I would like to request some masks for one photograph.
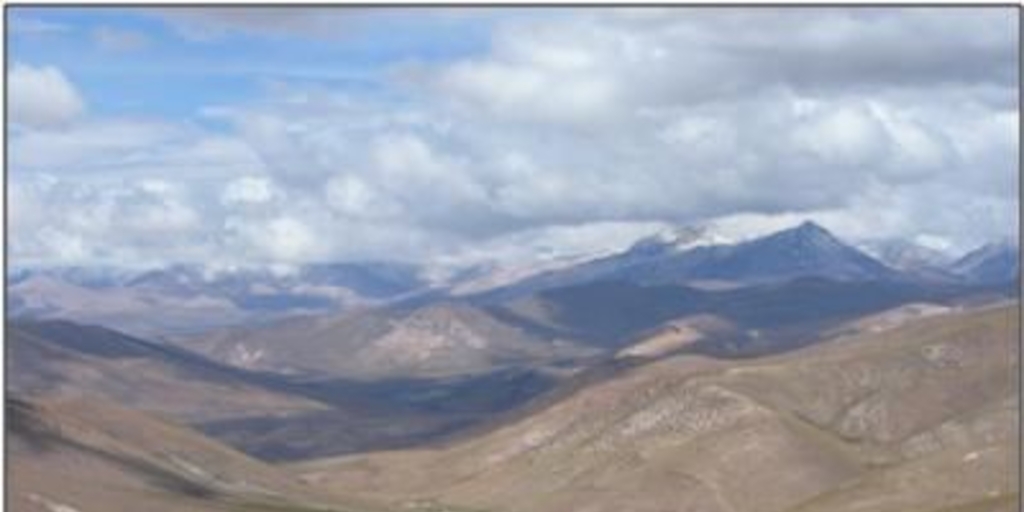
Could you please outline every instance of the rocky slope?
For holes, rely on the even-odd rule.
[[[34,398],[106,400],[187,424],[252,455],[267,459],[300,458],[406,446],[435,438],[483,420],[523,402],[554,385],[557,377],[529,369],[510,369],[471,376],[436,379],[401,378],[369,382],[339,379],[309,381],[231,367],[175,348],[128,336],[105,328],[62,321],[22,321],[7,326],[7,392]]]
[[[1020,276],[1019,263],[1020,253],[1017,245],[1008,241],[988,244],[970,252],[950,265],[951,272],[973,282],[992,283],[1007,282],[1018,280]]]
[[[182,346],[228,364],[249,368],[296,375],[369,379],[449,376],[492,371],[498,368],[525,364],[534,365],[589,355],[591,351],[565,340],[548,339],[500,321],[485,311],[468,305],[442,302],[416,308],[363,310],[338,315],[292,319],[264,327],[226,330],[183,342]]]
[[[300,468],[310,483],[405,502],[446,502],[496,511],[633,511],[696,510],[732,512],[891,511],[1011,510],[1019,491],[1017,478],[1019,369],[1017,304],[923,318],[886,331],[857,333],[788,354],[736,363],[691,356],[675,357],[638,368],[618,378],[590,386],[522,420],[443,450],[396,452],[303,464]]]
[[[381,508],[341,498],[311,489],[280,470],[254,460],[191,431],[101,399],[31,399],[9,398],[6,404],[8,427],[7,462],[11,467],[6,484],[6,509],[16,512],[135,512],[206,511],[381,512]]]
[[[619,348],[634,341],[666,322],[696,315],[714,315],[732,323],[734,335],[717,341],[708,339],[700,344],[702,349],[717,355],[752,355],[784,350],[815,341],[819,333],[861,316],[881,312],[902,304],[922,301],[943,304],[953,304],[974,298],[986,300],[1005,295],[1005,290],[963,285],[876,281],[844,281],[813,277],[806,277],[783,282],[719,290],[710,290],[684,285],[645,286],[623,281],[601,281],[546,290],[533,296],[511,301],[492,307],[493,312],[504,321],[599,347]]]
[[[242,374],[229,367],[223,367],[190,354],[103,328],[53,320],[17,322],[7,325],[7,392],[30,395],[102,397],[132,407],[169,416],[181,421],[205,421],[260,414],[282,416],[307,413],[328,408],[323,403],[264,385],[256,376]]]
[[[678,230],[670,236],[654,236],[639,241],[626,251],[571,267],[541,274],[506,287],[481,294],[479,299],[492,302],[518,298],[548,289],[612,280],[644,285],[684,284],[712,289],[763,283],[776,283],[802,277],[816,277],[847,281],[899,280],[907,277],[859,250],[845,243],[814,222],[806,222],[797,226],[754,239],[734,243],[711,232],[695,228]]]

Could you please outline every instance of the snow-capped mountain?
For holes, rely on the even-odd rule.
[[[866,253],[895,269],[912,272],[938,269],[949,264],[954,259],[952,255],[946,252],[919,244],[909,240],[899,239],[885,239],[883,240],[872,240],[864,242],[860,246]]]
[[[616,280],[648,285],[682,283],[693,284],[715,282],[722,284],[736,285],[786,280],[796,277],[818,276],[839,280],[879,280],[901,278],[899,273],[857,249],[844,243],[820,226],[811,222],[806,222],[798,226],[761,237],[736,243],[714,231],[713,226],[681,228],[643,238],[623,252],[567,268],[542,274],[490,293],[494,297],[503,298],[530,293],[544,289],[602,280]]]
[[[439,298],[471,297],[488,301],[527,296],[542,290],[598,281],[620,281],[643,285],[683,284],[713,288],[779,282],[801,277],[819,277],[842,281],[924,281],[998,283],[1013,280],[1019,273],[1017,245],[1006,242],[991,244],[970,253],[951,265],[938,267],[944,256],[909,242],[891,241],[870,246],[877,258],[846,243],[812,221],[754,239],[723,235],[714,224],[694,226],[608,226],[547,232],[538,237],[512,238],[449,261],[444,273],[430,274],[437,262],[420,265],[381,262],[312,264],[286,268],[211,269],[200,265],[179,265],[144,271],[104,268],[11,269],[8,284],[10,312],[15,315],[59,318],[100,323],[140,335],[171,334],[245,322],[268,321],[287,316],[322,313],[416,299],[419,304]]]
[[[1018,279],[1020,270],[1019,263],[1020,253],[1018,244],[1008,240],[986,244],[968,253],[949,266],[950,271],[957,275],[974,282],[983,283],[1009,282]]]
[[[687,277],[694,278],[751,281],[778,280],[806,276],[815,276],[843,280],[874,280],[897,278],[898,273],[884,264],[840,240],[824,228],[809,221],[795,227],[753,240],[729,246],[713,246],[706,248],[698,248],[686,253],[685,264]]]
[[[427,265],[425,272],[434,286],[456,296],[470,295],[517,283],[545,273],[554,272],[620,253],[643,239],[661,234],[671,234],[671,227],[662,222],[596,222],[575,226],[555,226],[528,230],[494,238],[441,257]]]
[[[663,230],[639,240],[630,247],[629,252],[638,255],[658,255],[672,253],[681,253],[698,247],[716,245],[722,245],[736,243],[735,239],[727,237],[717,232],[712,225],[694,225],[677,227]]]

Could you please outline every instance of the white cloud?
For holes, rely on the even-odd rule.
[[[274,196],[270,180],[264,177],[252,176],[244,176],[231,181],[225,186],[221,195],[221,200],[225,205],[240,204],[261,204],[270,201]]]
[[[901,236],[946,241],[958,249],[1016,229],[1017,183],[1016,34],[1011,10],[815,10],[642,9],[638,10],[565,10],[504,18],[491,43],[468,56],[416,62],[418,55],[401,55],[369,92],[301,82],[275,82],[257,99],[205,108],[205,118],[219,123],[218,133],[191,122],[89,117],[55,130],[21,130],[10,138],[13,185],[46,172],[52,184],[16,185],[30,191],[10,203],[18,232],[29,233],[13,244],[15,257],[178,259],[209,261],[245,257],[269,264],[338,259],[511,258],[579,251],[602,243],[617,244],[650,226],[718,219],[736,235],[786,227],[809,216],[851,239]],[[320,23],[304,15],[279,30],[260,11],[239,18],[219,11],[198,14],[215,29],[284,37]],[[146,236],[146,227],[180,240],[178,248]],[[47,212],[46,204],[67,204],[68,216]],[[135,224],[119,231],[112,220],[131,216]]]
[[[455,97],[475,102],[506,119],[524,119],[621,122],[620,116],[641,109],[720,101],[761,90],[783,88],[807,91],[867,89],[897,85],[930,86],[946,83],[972,84],[993,82],[1011,85],[1014,81],[1015,43],[1014,15],[1008,10],[974,10],[963,14],[940,10],[890,10],[793,9],[747,11],[726,9],[678,8],[643,17],[637,11],[581,10],[567,16],[511,23],[496,33],[490,55],[451,65],[441,73],[440,88]]]
[[[376,186],[353,174],[343,174],[333,177],[328,181],[325,192],[328,205],[340,214],[350,218],[383,219],[396,219],[401,215],[402,210],[400,205]]]
[[[565,74],[534,69],[526,65],[505,63],[469,62],[452,67],[439,79],[439,85],[457,96],[461,96],[505,118],[582,123],[607,114],[612,104],[614,89],[611,83],[599,74]]]
[[[75,87],[58,68],[51,66],[36,67],[21,63],[14,63],[8,74],[8,97],[9,119],[13,124],[36,128],[47,128],[65,125],[80,116],[85,110],[85,102]]]
[[[958,164],[959,154],[949,138],[941,129],[937,129],[918,119],[911,113],[876,106],[874,110],[877,121],[881,123],[889,136],[889,143],[895,152],[889,173],[897,178],[919,180],[938,169],[946,169]]]
[[[154,178],[133,181],[119,180],[98,182],[11,176],[11,231],[18,234],[12,246],[12,261],[22,264],[91,264],[109,262],[125,265],[133,265],[171,261],[195,261],[212,248],[201,243],[206,228],[188,190],[177,184]]]
[[[311,229],[301,222],[293,218],[287,217],[278,217],[268,223],[259,244],[267,248],[276,261],[302,261],[315,260],[318,255],[316,251],[316,236]]]
[[[12,171],[18,173],[73,174],[80,178],[85,174],[90,177],[140,175],[167,177],[185,181],[210,179],[217,177],[229,177],[261,171],[264,167],[263,160],[247,143],[236,137],[214,134],[192,125],[148,119],[120,118],[86,119],[60,130],[35,130],[12,134],[8,148]]]
[[[884,126],[876,116],[865,105],[826,105],[810,115],[808,119],[798,123],[793,133],[794,142],[800,149],[805,148],[813,152],[823,165],[853,168],[875,165],[883,158],[888,150],[889,138]]]
[[[671,226],[662,222],[593,222],[583,224],[553,225],[522,230],[490,238],[474,244],[467,244],[450,253],[442,255],[439,260],[454,267],[475,264],[487,263],[505,266],[529,266],[546,262],[579,257],[592,257],[624,250],[641,238]]]

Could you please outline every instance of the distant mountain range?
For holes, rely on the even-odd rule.
[[[625,271],[625,276],[640,282],[655,283],[706,279],[736,282],[776,282],[798,277],[818,276],[841,280],[882,280],[898,278],[897,273],[880,262],[843,243],[822,227],[812,222],[806,222],[798,226],[753,240],[732,245],[714,245],[698,247],[676,254],[654,265],[635,266]]]
[[[39,318],[63,318],[112,326],[137,335],[163,339],[189,336],[223,326],[263,323],[290,316],[339,312],[360,307],[398,303],[424,303],[440,299],[464,297],[491,303],[525,297],[547,289],[611,280],[647,285],[682,284],[702,288],[730,288],[784,281],[802,277],[819,277],[842,281],[901,281],[982,284],[1010,283],[1019,276],[1018,246],[1007,242],[988,244],[958,259],[898,239],[868,245],[868,252],[846,243],[811,221],[752,240],[735,241],[706,226],[680,227],[640,239],[625,251],[590,259],[580,256],[535,265],[512,268],[471,265],[438,281],[427,266],[382,262],[310,264],[283,271],[268,269],[241,269],[213,271],[198,265],[179,265],[141,272],[114,268],[59,268],[14,270],[8,277],[8,302],[12,315]]]
[[[897,263],[888,264],[842,241],[814,222],[805,222],[797,226],[755,239],[733,243],[723,243],[721,238],[704,230],[679,230],[676,236],[658,236],[641,240],[627,251],[567,268],[542,273],[513,284],[479,294],[485,301],[492,298],[500,300],[529,295],[542,290],[605,280],[619,280],[643,285],[684,284],[705,288],[725,288],[784,281],[801,277],[817,277],[845,281],[955,282],[963,284],[1010,282],[1016,279],[1017,272],[1006,263],[1020,253],[1017,247],[1004,243],[1002,251],[989,251],[979,255],[971,265],[941,264],[928,260],[913,262],[906,258]],[[966,270],[980,265],[993,270],[983,274]],[[1002,259],[988,263],[988,257]]]
[[[16,271],[9,276],[8,293],[10,312],[15,316],[41,318],[62,318],[106,325],[142,336],[163,338],[189,335],[221,326],[261,323],[292,315],[323,313],[395,300],[422,290],[426,286],[416,267],[407,264],[371,262],[363,263],[311,264],[280,273],[269,269],[243,269],[212,271],[197,265],[177,265],[162,269],[135,272],[119,269],[54,268]]]
[[[844,243],[817,224],[808,222],[761,238],[732,243],[706,229],[681,229],[640,240],[622,253],[551,271],[482,293],[459,297],[437,288],[424,288],[411,267],[367,266],[312,266],[284,276],[254,272],[206,276],[194,268],[181,267],[120,278],[123,285],[81,286],[99,302],[113,298],[142,308],[131,312],[130,319],[167,319],[175,307],[217,317],[224,323],[166,337],[164,341],[227,366],[303,379],[444,379],[526,368],[548,372],[585,366],[595,358],[609,357],[645,335],[679,323],[696,327],[699,339],[687,349],[728,358],[786,351],[820,339],[821,334],[854,319],[910,303],[938,304],[947,307],[1011,295],[1006,258],[1013,247],[991,247],[968,256],[937,278],[895,269]],[[312,307],[289,300],[290,294],[318,288],[341,289],[358,295],[360,302]],[[253,294],[280,302],[262,310],[253,299]],[[51,274],[17,281],[14,289],[44,279],[56,280]],[[72,295],[74,305],[91,304]]]
[[[865,252],[894,269],[904,271],[913,272],[925,269],[942,269],[948,267],[956,258],[951,254],[910,241],[902,239],[882,239],[864,242],[860,246]]]
[[[972,282],[989,283],[995,283],[1018,279],[1020,274],[1019,259],[1019,247],[1007,241],[989,244],[972,251],[953,263],[950,268],[952,272]]]

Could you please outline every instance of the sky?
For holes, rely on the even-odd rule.
[[[8,255],[15,266],[78,265],[150,266],[181,263],[229,266],[365,260],[447,261],[542,257],[615,247],[670,226],[710,223],[741,238],[813,219],[849,241],[900,238],[960,253],[988,241],[1017,235],[1019,203],[1018,20],[1011,8],[376,8],[101,8],[11,7],[7,9]]]

